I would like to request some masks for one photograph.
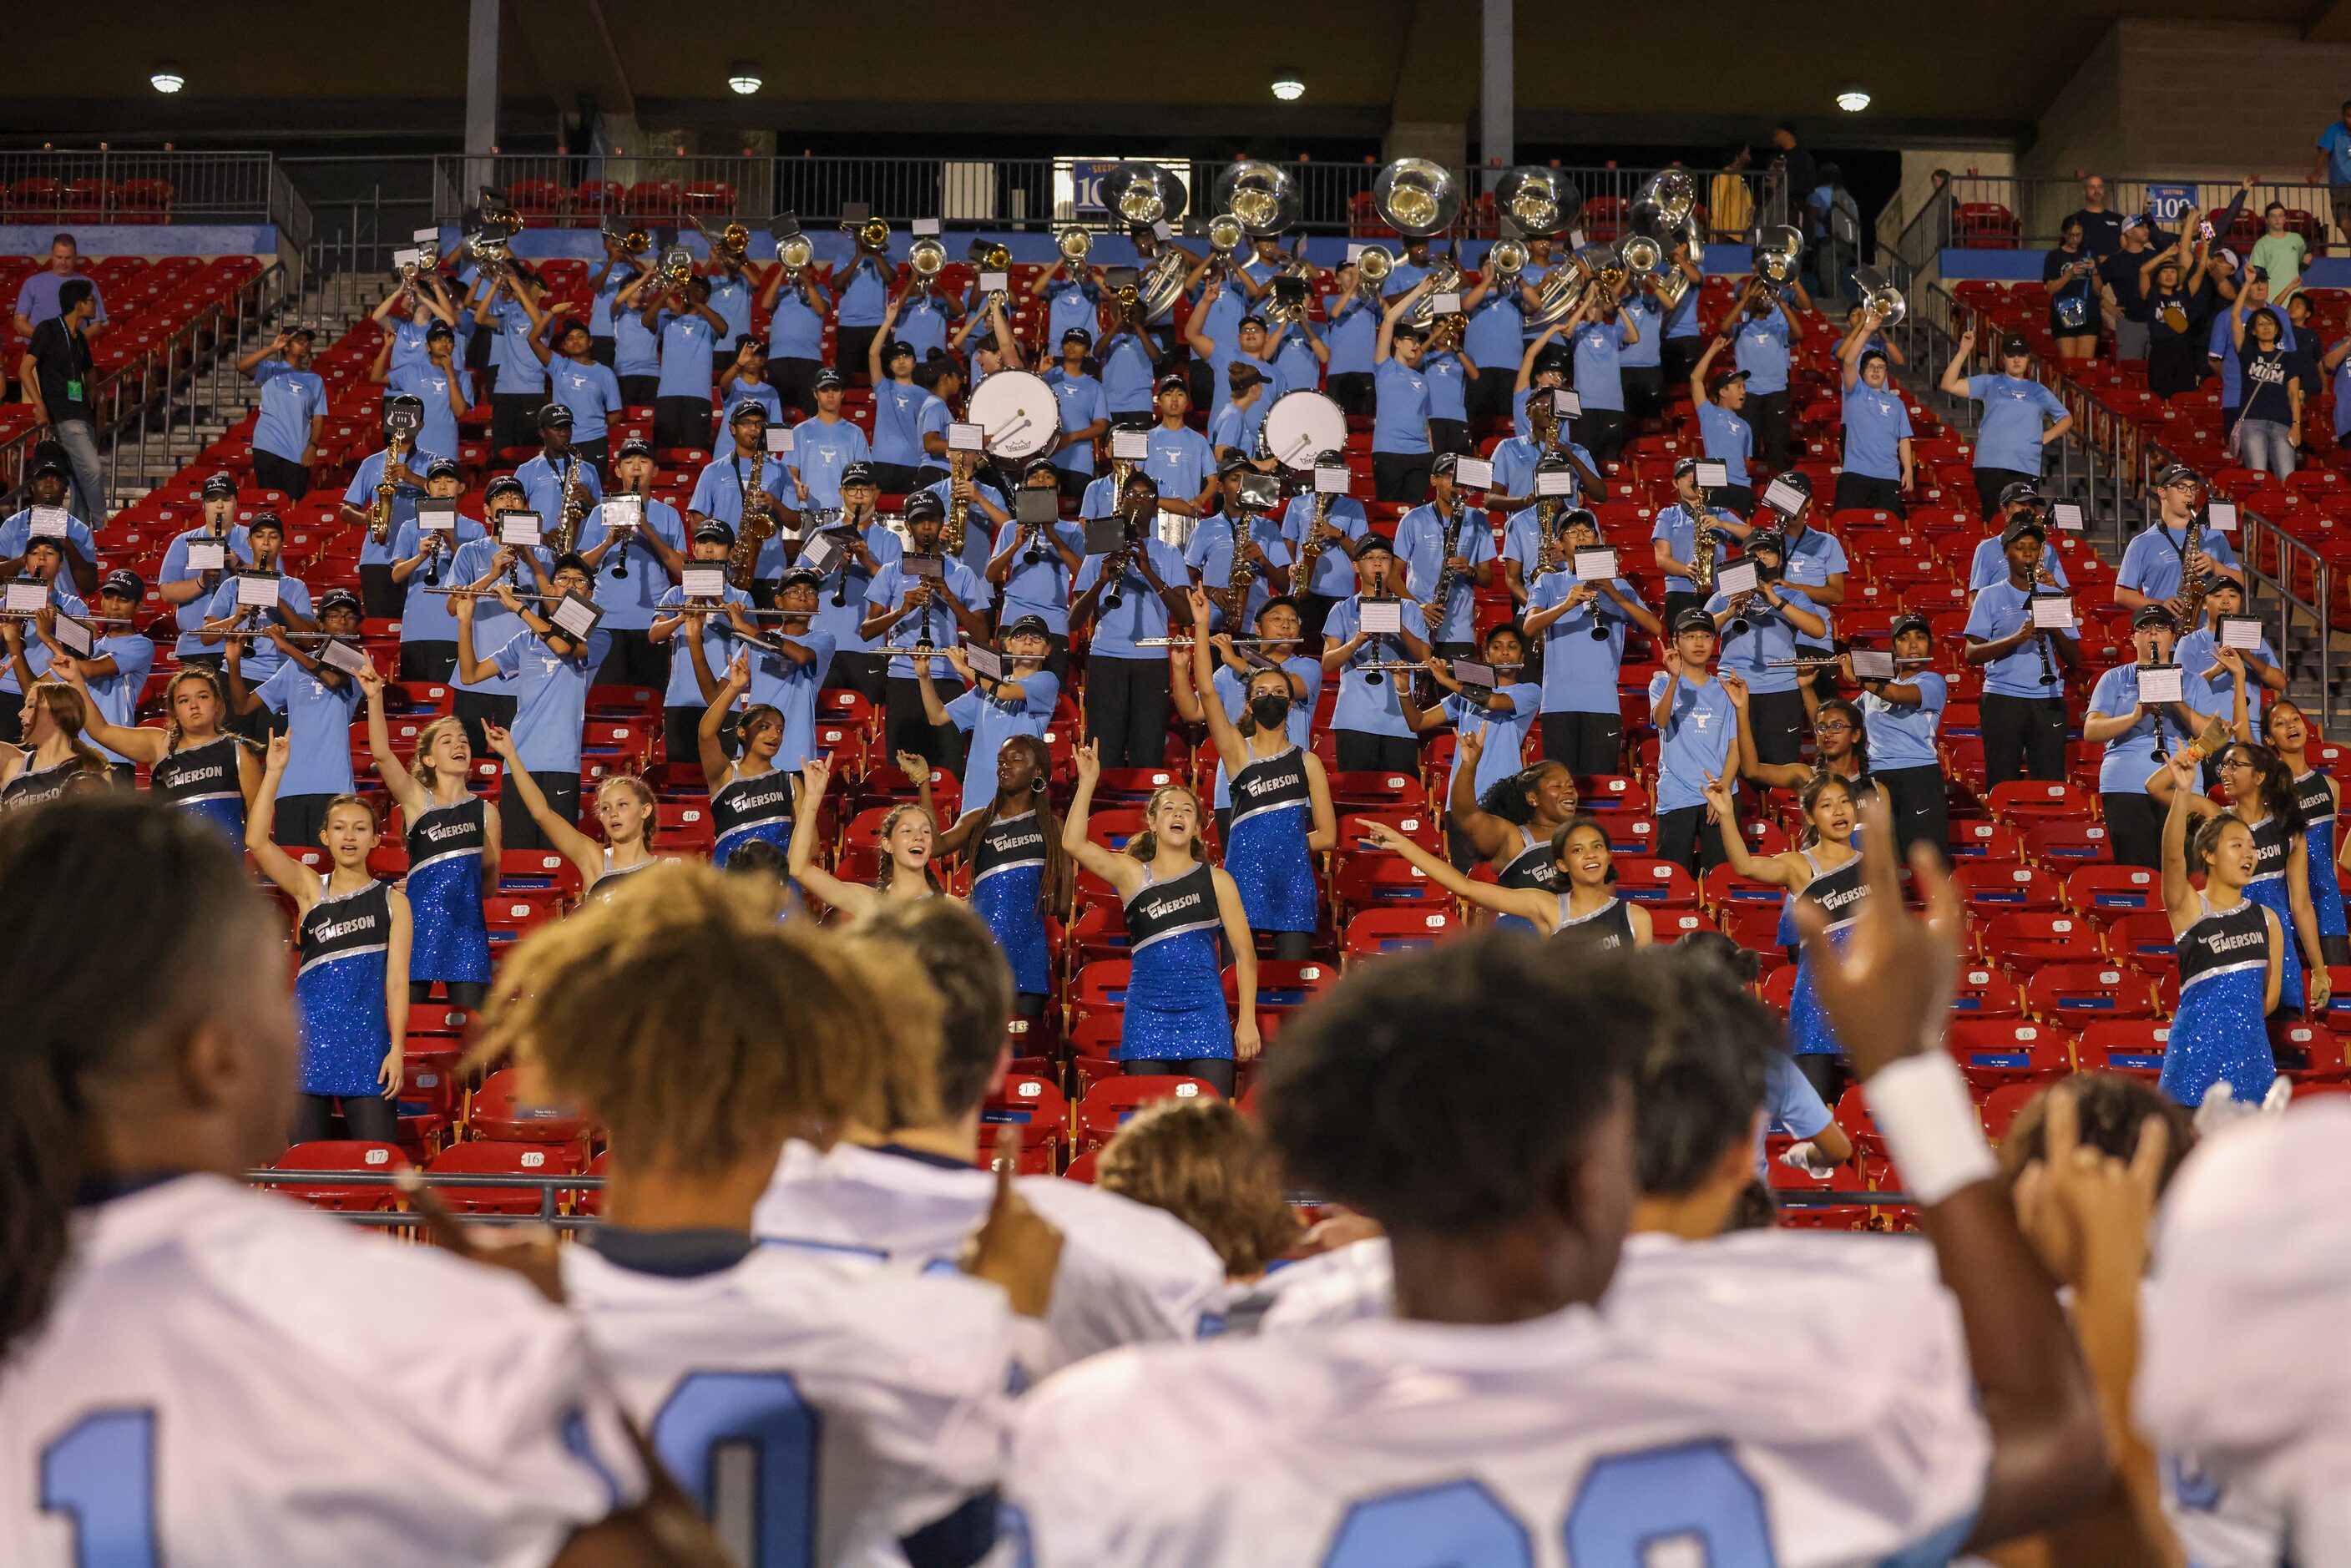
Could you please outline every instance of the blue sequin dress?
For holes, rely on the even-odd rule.
[[[1497,873],[1497,885],[1510,889],[1536,888],[1556,892],[1558,881],[1557,865],[1547,840],[1538,840],[1525,825],[1520,823],[1514,830],[1520,840],[1519,851]],[[1506,914],[1497,915],[1492,924],[1496,928],[1511,928],[1537,934],[1535,925],[1520,916]]]
[[[1793,912],[1799,901],[1809,900],[1823,906],[1830,917],[1829,936],[1832,946],[1841,952],[1866,895],[1858,853],[1836,869],[1823,873],[1813,850],[1802,851],[1814,875],[1802,892],[1784,897],[1778,935],[1780,943],[1795,954],[1798,969],[1791,1001],[1788,1027],[1790,1054],[1838,1054],[1843,1050],[1813,988],[1810,956],[1802,946]]]
[[[1181,1061],[1234,1057],[1231,1025],[1224,997],[1217,946],[1221,922],[1211,868],[1205,862],[1167,881],[1149,881],[1124,903],[1125,925],[1132,942],[1131,975],[1124,1000],[1121,1042],[1121,1060]]]
[[[1232,813],[1223,862],[1238,890],[1249,925],[1253,931],[1314,931],[1319,925],[1319,893],[1307,839],[1311,827],[1311,801],[1303,750],[1292,745],[1276,755],[1251,759],[1230,779]]]
[[[380,1091],[379,1073],[392,1048],[386,1003],[388,946],[392,925],[386,883],[373,880],[365,887],[349,894],[322,896],[303,917],[296,939],[299,964],[295,990],[300,1033],[298,1087],[304,1094],[343,1097],[372,1095]]]
[[[970,906],[986,922],[1012,969],[1015,993],[1043,995],[1050,993],[1050,949],[1039,895],[1047,863],[1047,846],[1040,816],[1033,809],[1019,816],[993,818],[974,846]]]
[[[2283,936],[2283,976],[2278,1007],[2281,1012],[2300,1012],[2304,1006],[2303,963],[2293,916],[2286,864],[2289,854],[2295,852],[2282,824],[2270,816],[2250,825],[2255,849],[2255,872],[2245,886],[2247,895],[2276,914]]]
[[[486,804],[480,797],[469,796],[455,802],[429,806],[409,823],[403,834],[410,863],[402,887],[412,907],[413,936],[410,974],[413,982],[486,983],[491,977],[491,959],[484,910],[485,857],[487,842]]]
[[[750,776],[730,765],[729,779],[712,798],[712,819],[715,840],[710,858],[713,864],[724,867],[734,850],[757,840],[770,842],[779,849],[788,849],[792,828],[793,775],[779,768]]]
[[[2164,1093],[2182,1105],[2198,1106],[2215,1082],[2227,1082],[2240,1103],[2259,1103],[2276,1074],[2262,1009],[2271,932],[2268,906],[2248,896],[2228,910],[2215,911],[2199,895],[2200,915],[2175,942],[2181,978],[2179,1007],[2170,1028],[2158,1085]]]
[[[171,751],[150,770],[150,791],[176,806],[218,826],[240,855],[245,852],[246,801],[242,786],[240,749],[243,743],[234,737],[223,736],[204,743]]]
[[[2309,894],[2321,937],[2340,937],[2351,934],[2351,928],[2335,861],[2336,802],[2327,774],[2315,769],[2298,776],[2294,782],[2298,800],[2305,823],[2304,841]]]

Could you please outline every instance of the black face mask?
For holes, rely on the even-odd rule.
[[[1259,728],[1270,730],[1283,726],[1291,705],[1290,697],[1275,693],[1264,693],[1253,696],[1249,703],[1249,713]]]

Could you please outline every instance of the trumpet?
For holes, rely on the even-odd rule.
[[[879,254],[886,251],[889,243],[890,230],[886,221],[878,217],[872,217],[854,226],[844,225],[855,236],[859,248]]]
[[[1892,327],[1903,319],[1907,312],[1907,302],[1901,293],[1876,268],[1862,267],[1855,272],[1855,281],[1865,308],[1878,314],[1880,329]]]
[[[1056,235],[1056,245],[1061,257],[1073,267],[1084,262],[1090,254],[1093,239],[1088,231],[1073,225],[1061,230]]]
[[[935,237],[926,235],[914,241],[909,249],[908,267],[917,290],[927,292],[946,264],[947,257],[945,246]]]
[[[1526,245],[1517,239],[1503,239],[1492,246],[1487,255],[1487,267],[1497,287],[1507,287],[1515,283],[1528,264],[1530,254]]]

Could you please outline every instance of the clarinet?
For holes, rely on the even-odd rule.
[[[1368,663],[1375,665],[1382,663],[1385,651],[1386,633],[1370,633],[1367,648],[1371,657]],[[1384,684],[1386,679],[1385,674],[1377,667],[1365,671],[1364,677],[1366,685],[1375,687]],[[1373,600],[1384,602],[1393,600],[1395,596],[1386,592],[1383,582],[1383,591],[1367,597]]]
[[[2058,684],[2046,629],[2038,629],[2034,634],[2034,643],[2042,672],[2039,677],[2040,684],[2045,686]],[[2026,611],[2029,623],[2031,616],[2030,603],[2033,600],[2044,597],[2062,597],[2062,595],[2043,595],[2029,589]]]
[[[1447,516],[1441,541],[1443,559],[1431,599],[1424,612],[1432,634],[1440,631],[1448,608],[1450,593],[1459,579],[1447,563],[1458,553],[1461,530],[1464,525],[1464,513],[1458,507]]]
[[[616,580],[625,580],[629,575],[626,565],[626,559],[630,540],[624,533],[611,539],[614,563],[610,576]],[[640,518],[643,515],[642,507],[650,504],[650,497],[640,499]]]
[[[427,586],[436,587],[441,584],[442,579],[440,568],[441,541],[438,530],[428,530],[425,535],[426,557],[424,574]]]

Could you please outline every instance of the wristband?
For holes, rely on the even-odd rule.
[[[1938,1042],[1925,1051],[1894,1062],[1866,1080],[1865,1093],[1872,1116],[1901,1176],[1904,1186],[1922,1207],[1937,1204],[1961,1188],[1993,1176],[1997,1166],[1958,1064]]]

